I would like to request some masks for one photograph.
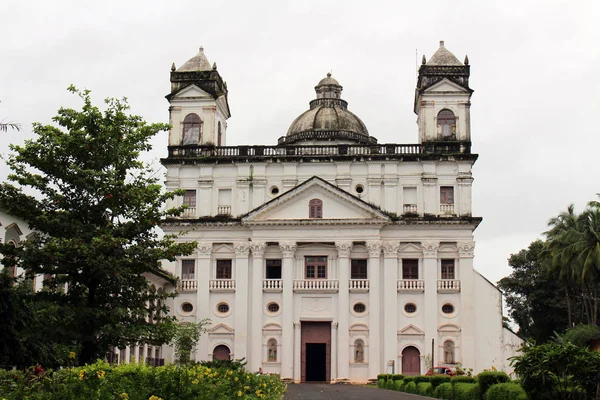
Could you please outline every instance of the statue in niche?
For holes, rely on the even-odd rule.
[[[268,362],[276,362],[277,360],[277,343],[274,339],[270,339],[268,343],[268,359],[267,357]]]
[[[357,340],[355,343],[354,360],[355,362],[360,363],[364,361],[364,345],[362,341],[363,340]]]

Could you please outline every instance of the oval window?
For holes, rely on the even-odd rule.
[[[411,314],[416,312],[417,308],[415,304],[413,303],[406,303],[404,307],[405,312]]]
[[[219,303],[217,306],[217,311],[220,313],[224,313],[222,314],[229,312],[229,305],[226,303]]]
[[[267,307],[268,311],[272,313],[274,313],[278,312],[280,308],[278,304],[276,303],[269,303]]]
[[[366,307],[365,304],[361,303],[356,303],[353,308],[354,312],[359,313],[363,313],[366,311]]]
[[[454,306],[450,304],[444,304],[442,307],[442,312],[446,314],[452,314],[454,311]]]
[[[186,313],[190,313],[193,312],[194,308],[192,304],[188,302],[186,302],[181,304],[181,310]]]

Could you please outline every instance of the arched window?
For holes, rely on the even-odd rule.
[[[270,339],[267,344],[268,352],[268,359],[267,357],[268,362],[277,362],[277,356],[278,358],[277,351],[277,341],[274,339]]]
[[[230,350],[227,346],[223,345],[219,345],[214,348],[213,353],[213,360],[230,360]]]
[[[218,131],[217,142],[217,146],[221,146],[222,144],[222,132],[221,123],[219,120],[218,125]]]
[[[359,339],[355,341],[354,346],[354,362],[356,363],[360,363],[364,362],[364,344],[363,340]]]
[[[443,345],[444,351],[444,363],[448,364],[452,364],[455,363],[455,346],[454,342],[450,340],[446,340]]]
[[[311,199],[309,203],[309,218],[322,218],[323,204],[321,200],[317,199]]]
[[[453,138],[456,133],[456,118],[453,112],[447,109],[439,111],[437,118],[438,133],[444,138]]]
[[[200,118],[197,114],[191,113],[186,116],[183,123],[183,136],[182,145],[197,145],[201,140],[201,130],[202,122]]]

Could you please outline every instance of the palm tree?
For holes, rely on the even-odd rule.
[[[569,206],[567,210],[549,221],[549,229],[545,234],[547,238],[546,245],[552,260],[552,268],[558,269],[560,278],[564,280],[566,284],[573,283],[581,289],[580,294],[586,315],[588,324],[596,325],[598,310],[598,292],[600,273],[600,202],[592,200],[581,214],[577,215],[574,211],[574,205]]]
[[[14,129],[18,131],[20,131],[21,127],[21,125],[17,123],[0,121],[0,132],[7,132],[8,130],[8,128]]]

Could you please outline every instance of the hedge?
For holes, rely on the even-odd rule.
[[[404,391],[404,388],[405,384],[403,380],[397,380],[395,381],[394,382],[395,386],[395,390],[398,391]]]
[[[449,382],[451,381],[451,377],[446,375],[434,375],[429,378],[429,381],[434,389],[438,387],[439,385],[443,383]]]
[[[484,397],[487,400],[527,400],[528,396],[524,390],[518,383],[512,382],[502,383],[495,384],[489,387]]]
[[[405,383],[414,382],[415,378],[415,376],[406,376],[404,379],[404,381]]]
[[[386,382],[387,381],[383,378],[379,378],[377,384],[379,389],[380,388],[382,389],[385,388]]]
[[[434,390],[431,383],[427,382],[421,382],[419,383],[418,384],[418,394],[425,396],[431,397],[433,394]]]
[[[510,381],[509,376],[504,372],[498,372],[488,371],[486,372],[482,372],[477,375],[477,377],[480,389],[482,395],[485,395],[486,391],[493,385],[499,383],[505,383]]]
[[[395,374],[391,376],[391,379],[395,381],[402,380],[404,379],[404,375],[400,374]]]
[[[452,384],[448,382],[440,384],[436,389],[435,389],[433,397],[441,399],[450,400],[454,400],[454,388]]]
[[[386,380],[385,389],[391,390],[395,390],[395,388],[394,381],[391,379]]]
[[[465,383],[456,383],[454,386],[454,400],[481,400],[481,391],[479,385],[475,384]]]
[[[478,380],[474,377],[470,376],[456,376],[451,378],[451,382],[452,384],[461,383],[476,383],[477,381]]]
[[[430,376],[420,375],[418,375],[413,377],[414,380],[413,380],[417,385],[422,382],[430,382]]]
[[[407,393],[418,394],[418,389],[416,383],[413,381],[412,381],[405,384],[404,391]]]

